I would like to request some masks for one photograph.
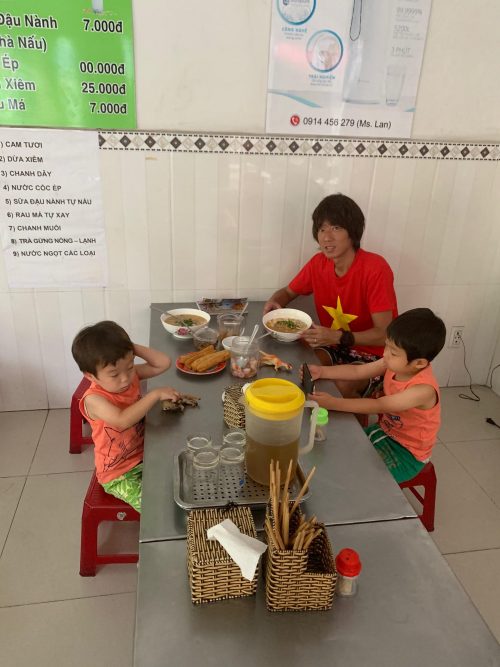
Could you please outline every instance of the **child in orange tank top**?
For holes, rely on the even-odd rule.
[[[80,410],[91,426],[97,479],[107,492],[127,502],[137,511],[141,512],[142,476],[142,464],[144,444],[144,416],[159,400],[178,400],[180,394],[172,387],[162,387],[151,390],[142,398],[140,391],[140,381],[161,374],[171,366],[170,358],[162,352],[133,343],[126,332],[113,321],[102,321],[79,332],[73,341],[72,350],[73,356],[83,374],[91,383],[80,402]],[[134,364],[134,357],[144,359],[144,364]]]
[[[322,407],[337,411],[380,415],[379,422],[364,429],[370,440],[384,460],[391,473],[398,483],[411,479],[418,474],[430,457],[440,425],[440,401],[439,388],[430,364],[444,346],[446,331],[443,321],[428,308],[417,308],[404,313],[389,323],[383,358],[365,365],[309,366],[313,379],[351,380],[367,380],[380,375],[384,375],[384,395],[379,398],[337,398],[325,392],[316,392],[309,396]]]

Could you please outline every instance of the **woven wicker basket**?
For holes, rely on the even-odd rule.
[[[266,540],[268,544],[268,549],[266,553],[265,578],[267,608],[271,611],[289,611],[326,610],[332,607],[337,577],[332,549],[327,533],[323,524],[317,524],[321,529],[321,534],[313,540],[307,551],[279,550],[275,548],[266,528]],[[297,508],[290,520],[290,534],[295,531],[302,513]],[[268,505],[267,513],[274,525],[274,518]]]
[[[232,385],[225,388],[224,393],[223,410],[224,420],[228,427],[234,428],[245,429],[245,406],[239,401],[243,395],[241,385]]]
[[[206,530],[227,518],[231,519],[241,532],[252,537],[256,538],[255,524],[249,507],[235,507],[227,509],[220,509],[210,508],[191,511],[188,518],[187,541],[187,557],[188,573],[190,582],[192,602],[196,604],[230,598],[244,597],[255,594],[258,574],[257,569],[252,581],[243,578],[240,569],[221,545],[215,540],[208,540]]]

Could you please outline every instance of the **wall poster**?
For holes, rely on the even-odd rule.
[[[431,5],[431,0],[273,0],[267,106],[266,132],[271,133],[382,137],[406,137],[410,136]]]
[[[0,128],[0,236],[9,288],[49,288],[101,287],[107,284],[107,263],[99,170],[98,145],[96,132]]]
[[[131,129],[136,128],[135,85],[133,43],[132,0],[36,0],[0,0],[0,125],[88,128]]]

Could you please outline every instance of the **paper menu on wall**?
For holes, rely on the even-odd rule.
[[[0,235],[8,282],[10,288],[34,288],[101,287],[107,284],[107,258],[102,203],[97,133],[92,132],[5,128],[0,130]]]

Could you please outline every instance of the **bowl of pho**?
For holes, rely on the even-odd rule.
[[[306,313],[302,311],[290,308],[281,308],[269,312],[264,315],[262,321],[265,328],[276,340],[283,342],[291,342],[296,340],[300,337],[301,333],[310,327],[312,323],[311,317]]]
[[[191,337],[192,333],[203,327],[207,326],[210,321],[210,315],[198,309],[190,308],[177,308],[161,314],[161,321],[164,328],[170,333],[176,337]]]

